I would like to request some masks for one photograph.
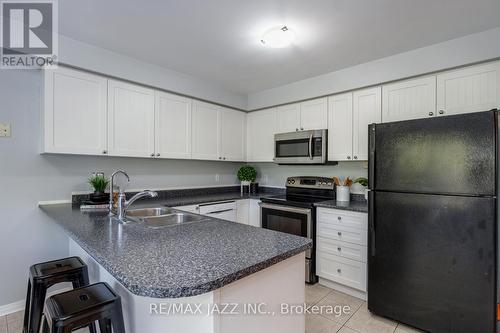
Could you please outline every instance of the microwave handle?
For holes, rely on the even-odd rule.
[[[313,134],[311,133],[309,137],[309,156],[310,160],[313,160]]]

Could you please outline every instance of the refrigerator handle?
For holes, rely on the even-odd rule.
[[[375,124],[370,124],[368,129],[369,131],[369,140],[368,145],[369,149],[368,168],[368,188],[374,191],[375,187],[375,177],[374,179],[375,171],[375,139],[376,129]]]
[[[374,215],[375,211],[375,204],[374,200],[375,192],[371,190],[368,193],[368,214],[369,242],[369,246],[370,256],[375,256],[376,252],[376,240],[375,219]]]

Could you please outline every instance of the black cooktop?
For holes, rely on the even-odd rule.
[[[284,205],[307,208],[314,207],[314,203],[326,201],[333,198],[322,197],[306,196],[282,195],[273,196],[261,198],[262,202]]]

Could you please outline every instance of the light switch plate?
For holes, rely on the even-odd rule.
[[[0,123],[0,137],[11,137],[11,125],[6,123]]]

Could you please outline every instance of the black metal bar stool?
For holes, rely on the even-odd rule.
[[[55,284],[65,282],[71,282],[74,289],[88,285],[89,281],[87,265],[78,257],[71,257],[63,259],[36,264],[30,267],[23,328],[23,333],[38,333],[44,306],[47,289]],[[96,325],[92,323],[89,327],[91,333],[96,333]]]
[[[115,293],[107,283],[101,282],[55,295],[47,299],[45,306],[42,333],[68,333],[83,327],[87,326],[95,321],[99,321],[100,333],[125,333],[124,323],[120,296]]]

